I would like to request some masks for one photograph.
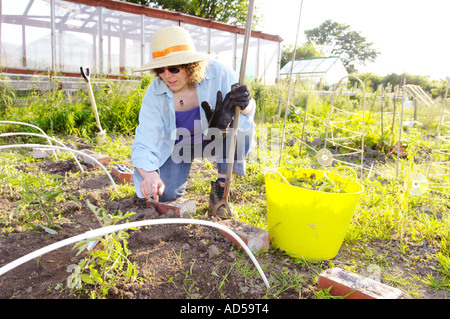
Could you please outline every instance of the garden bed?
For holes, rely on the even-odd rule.
[[[199,225],[168,225],[156,225],[129,231],[128,246],[131,250],[130,261],[136,262],[140,280],[110,288],[107,298],[127,298],[150,299],[167,298],[171,299],[186,298],[263,298],[267,295],[265,285],[247,254],[239,250],[216,229]],[[57,298],[85,298],[88,296],[72,293],[66,286],[66,281],[73,266],[86,256],[87,250],[77,256],[78,250],[69,245],[41,256],[13,269],[0,277],[0,298],[50,299]],[[64,239],[101,227],[86,203],[67,200],[58,208],[62,212],[59,224],[61,228],[55,228],[57,234],[51,234],[40,228],[26,230],[14,223],[3,222],[0,240],[0,267],[38,249]],[[85,196],[93,205],[104,205],[110,213],[133,211],[143,219],[160,218],[154,208],[146,206],[145,201],[134,196],[109,200],[111,183],[103,171],[89,165],[86,170],[87,177],[82,177],[68,181],[69,191],[79,197]],[[312,284],[301,285],[303,275],[288,257],[280,253],[274,254],[266,252],[256,258],[264,265],[268,278],[274,277],[270,273],[276,274],[284,272],[287,278],[292,278],[291,288],[281,292],[274,291],[279,298],[312,298],[314,289]],[[76,172],[78,168],[73,160],[56,161],[47,159],[34,163],[16,165],[20,170],[34,172],[43,169],[50,173],[64,176],[66,172]],[[15,194],[0,201],[2,211],[13,211],[20,194]],[[200,194],[198,198],[200,204],[206,200]],[[204,215],[198,218],[211,220]]]
[[[198,225],[158,225],[129,230],[128,247],[131,251],[130,261],[136,263],[138,279],[110,287],[105,298],[149,299],[224,298],[247,299],[262,298],[279,299],[312,299],[329,297],[326,292],[319,291],[316,286],[317,275],[329,267],[355,268],[363,275],[376,277],[386,283],[385,277],[393,279],[389,284],[397,283],[396,287],[406,292],[413,292],[418,298],[447,298],[446,290],[435,290],[424,284],[411,286],[414,279],[425,277],[433,267],[439,268],[438,262],[432,257],[437,251],[424,240],[417,243],[403,244],[397,239],[344,243],[338,255],[331,261],[310,262],[294,259],[280,251],[272,250],[255,255],[271,285],[271,289],[267,291],[263,281],[246,253],[239,250],[215,229]],[[104,172],[97,167],[88,165],[84,174],[78,174],[78,167],[72,158],[57,160],[49,158],[32,162],[14,164],[17,170],[36,176],[41,171],[65,177],[64,191],[84,200],[78,202],[68,198],[58,203],[60,216],[57,221],[56,234],[49,233],[43,228],[29,229],[14,219],[5,218],[1,224],[0,245],[0,267],[38,249],[61,240],[101,227],[97,219],[87,205],[86,200],[98,207],[103,207],[110,213],[131,211],[146,219],[159,218],[157,213],[142,200],[133,195],[111,200],[111,184]],[[87,255],[87,250],[77,255],[78,250],[69,245],[28,262],[0,276],[0,298],[49,299],[89,298],[89,284],[82,290],[71,291],[66,284],[67,279],[76,264]],[[209,186],[200,190],[192,185],[194,181],[211,179],[211,170],[201,163],[194,163],[186,197],[196,201],[198,218],[213,220],[205,213],[208,204]],[[3,217],[14,210],[22,195],[9,191],[8,185],[3,185],[0,207]],[[232,202],[236,205],[250,204],[243,191],[237,188],[233,192]],[[384,262],[387,266],[382,269],[383,274],[371,272],[378,256],[386,256]],[[373,254],[373,263],[363,262],[354,267],[354,263],[363,252]]]

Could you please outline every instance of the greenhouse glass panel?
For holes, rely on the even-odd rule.
[[[45,70],[51,70],[52,62],[51,41],[51,37],[50,30],[37,27],[31,27],[29,26],[25,28],[25,32],[24,37],[25,41],[22,53],[23,53],[23,67],[30,69]]]
[[[161,15],[168,18],[157,18],[162,12],[147,7],[115,1],[101,2],[90,0],[72,2],[67,0],[1,0],[0,55],[1,67],[12,73],[32,72],[37,71],[66,72],[80,75],[80,66],[90,67],[92,73],[116,75],[130,72],[151,61],[151,43],[153,34],[161,28],[172,25],[181,25],[187,28],[192,36],[198,51],[212,54],[215,58],[239,73],[244,36],[241,28],[230,26],[225,28],[222,24],[190,16],[189,23],[183,23],[183,17],[176,13],[168,11]],[[247,61],[247,77],[254,79],[266,76],[277,76],[279,67],[280,45],[278,40],[263,40],[267,35],[251,37]]]
[[[63,1],[55,1],[55,27],[56,61],[58,69],[68,72],[80,72],[80,66],[88,66],[96,73],[96,47],[97,43],[96,34],[98,34],[98,16],[96,7],[70,3]]]
[[[259,73],[259,78],[262,80],[266,80],[265,84],[273,84],[278,77],[279,63],[279,46],[277,42],[269,41],[264,39],[260,39],[259,60],[259,70],[261,70]]]
[[[120,74],[120,57],[118,53],[112,48],[119,48],[120,46],[120,39],[117,37],[113,37],[109,36],[107,42],[108,40],[108,45],[107,58],[106,62],[107,68],[109,74]]]
[[[125,64],[123,68],[123,71],[127,73],[132,73],[134,69],[140,68],[141,64],[141,43],[142,42],[131,39],[126,39],[125,45],[126,49],[125,56]]]
[[[209,28],[204,27],[200,27],[196,25],[188,24],[182,24],[181,26],[188,30],[192,38],[197,51],[199,52],[208,53],[211,51],[209,49],[210,45],[210,41]]]
[[[9,15],[13,15],[17,16],[22,15],[30,10],[31,9],[27,8],[29,5],[29,0],[2,0],[2,15],[8,16]]]
[[[246,72],[245,72],[247,80],[252,80],[256,78],[257,55],[258,51],[257,52],[258,42],[256,38],[250,38],[249,43],[248,54],[246,64]],[[243,49],[244,39],[245,36],[238,34],[237,39],[236,62],[236,73],[240,73]]]
[[[144,39],[143,46],[142,50],[144,55],[142,61],[142,66],[150,62],[152,58],[151,53],[152,55],[152,38],[154,33],[161,28],[179,24],[175,21],[165,20],[154,18],[148,17],[144,17]]]
[[[248,54],[246,64],[246,78],[249,80],[254,80],[258,78],[259,76],[258,61],[259,47],[259,43],[258,38],[250,38],[249,43]],[[240,70],[240,66],[237,70],[239,72]]]
[[[51,53],[50,4],[44,1],[37,0],[31,3],[26,0],[7,0],[2,2],[1,12],[2,16],[1,40],[2,56],[2,65],[6,64],[6,67],[12,67],[19,66],[25,68],[35,68],[41,70],[46,70],[51,68]]]
[[[241,72],[240,71],[242,56],[244,39],[244,35],[238,34],[237,33],[236,46],[236,62],[235,69],[237,72]]]
[[[234,33],[224,31],[216,30],[211,30],[211,53],[215,59],[220,60],[224,64],[232,69],[235,69],[235,45],[236,45],[235,41],[236,37]]]
[[[23,53],[22,38],[15,35],[22,33],[22,27],[17,25],[3,23],[1,31],[2,46],[1,55],[1,64],[7,72],[8,68],[20,68],[24,67],[23,62]]]
[[[108,43],[105,48],[105,43],[103,43],[103,59],[110,68],[112,74],[117,74],[125,72],[130,74],[136,68],[141,67],[141,40],[142,21],[141,16],[107,9],[103,9],[103,20],[102,27],[103,41]]]
[[[319,68],[320,64],[322,63],[322,59],[312,59],[308,61],[300,61],[304,63],[299,64],[300,72],[303,73],[310,73],[321,72]]]
[[[26,28],[18,23],[23,24],[23,19],[17,19],[20,21],[12,21],[9,16],[22,16],[26,10],[28,4],[28,0],[19,0],[15,1],[13,6],[11,0],[3,0],[1,6],[1,31],[0,35],[1,43],[1,57],[0,55],[1,66],[8,70],[8,68],[20,68],[24,67],[24,63],[26,64],[23,53],[26,53],[23,39],[22,34]]]
[[[326,72],[330,70],[336,62],[337,59],[333,57],[329,57],[331,58],[322,59],[322,61],[317,70],[317,72]]]
[[[96,70],[95,66],[94,45],[94,39],[92,35],[85,33],[68,31],[62,32],[58,38],[57,45],[57,55],[59,68],[68,72],[80,72],[80,66],[88,66],[92,70]]]

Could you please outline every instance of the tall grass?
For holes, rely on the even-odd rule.
[[[4,107],[0,119],[24,122],[36,125],[49,134],[56,134],[92,138],[97,134],[98,130],[88,94],[86,90],[82,90],[72,93],[59,90],[45,92],[36,99],[36,94],[32,93],[24,97],[30,102],[22,102],[23,106],[16,105],[15,99],[10,98],[3,103]],[[106,85],[94,91],[94,95],[102,128],[111,133],[129,136],[133,135],[138,122],[138,116],[142,99],[150,78],[145,76],[137,87],[131,83],[125,81],[119,82],[108,81]],[[15,131],[17,126],[10,125],[3,128],[3,131]],[[20,131],[32,131],[32,128],[22,127]]]

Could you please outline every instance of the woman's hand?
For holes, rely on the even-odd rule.
[[[222,130],[227,130],[232,120],[235,113],[235,107],[239,107],[242,111],[246,109],[251,99],[251,93],[247,85],[241,86],[237,83],[231,87],[231,91],[227,93],[224,99],[221,91],[217,91],[216,105],[214,109],[213,109],[208,101],[203,101],[201,104],[209,123],[209,127],[213,127]]]
[[[158,201],[160,196],[164,193],[165,186],[158,173],[158,172],[154,171],[148,172],[138,167],[138,170],[141,175],[144,181],[140,184],[140,190],[142,194],[146,199],[151,200],[151,195],[155,201]]]

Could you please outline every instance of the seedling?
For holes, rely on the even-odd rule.
[[[116,233],[110,233],[100,240],[103,245],[103,249],[93,249],[88,252],[85,258],[81,260],[67,280],[67,286],[71,289],[83,289],[83,284],[88,285],[86,289],[91,298],[101,298],[106,296],[110,288],[114,287],[117,283],[134,281],[137,277],[138,272],[135,263],[132,263],[127,257],[131,252],[128,248],[128,244],[127,240],[129,236],[127,232],[123,231],[119,231]],[[127,211],[126,215],[119,211],[117,215],[111,215],[103,208],[97,208],[88,201],[87,202],[88,206],[103,226],[111,225],[116,223],[135,214]],[[92,241],[90,240],[83,240],[74,245],[74,249],[78,248],[78,254],[82,253]]]

